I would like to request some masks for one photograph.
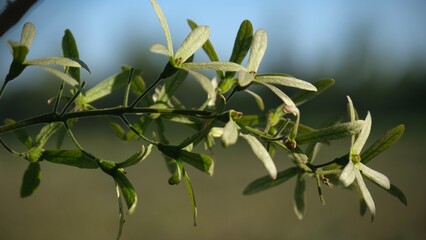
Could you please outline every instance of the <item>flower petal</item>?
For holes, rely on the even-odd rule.
[[[367,187],[366,186],[361,174],[359,171],[356,171],[355,174],[360,191],[363,197],[366,204],[370,211],[372,219],[372,221],[374,220],[375,212],[376,212],[375,208],[375,204],[373,199]]]
[[[254,75],[246,71],[242,70],[241,69],[238,73],[238,82],[239,86],[244,87],[249,85],[254,79]]]
[[[339,178],[339,179],[343,184],[346,188],[347,187],[351,184],[352,184],[355,179],[355,175],[358,171],[351,160],[350,159],[347,165],[346,165],[341,174]]]
[[[368,113],[365,120],[364,119],[364,124],[362,129],[360,133],[351,148],[351,154],[355,154],[359,155],[367,140],[370,133],[372,122],[372,121],[370,113],[369,111]]]
[[[372,169],[365,165],[361,163],[359,163],[359,168],[363,175],[365,176],[376,183],[380,186],[385,189],[390,189],[390,182],[388,178],[383,174]]]
[[[265,30],[262,29],[258,29],[254,34],[250,49],[250,53],[247,65],[247,68],[249,72],[254,72],[256,73],[260,64],[262,60],[267,47],[267,34]]]
[[[176,52],[175,57],[175,59],[179,59],[180,63],[183,63],[200,48],[203,46],[203,45],[208,39],[210,35],[210,31],[209,27],[205,26],[199,26],[190,32],[189,34]]]
[[[155,44],[151,46],[150,50],[151,52],[163,55],[170,57],[174,56],[172,54],[164,45],[160,44]]]
[[[281,85],[310,91],[317,91],[317,89],[315,86],[308,82],[291,76],[285,75],[279,75],[273,74],[275,75],[264,74],[266,75],[256,75],[256,80],[271,84]]]

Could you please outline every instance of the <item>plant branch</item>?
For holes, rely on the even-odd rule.
[[[0,15],[0,38],[5,33],[19,21],[23,16],[37,1],[38,0],[16,0],[14,1],[8,1],[7,7],[6,8]]]

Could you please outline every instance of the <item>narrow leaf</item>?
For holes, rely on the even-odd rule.
[[[328,141],[330,140],[334,140],[346,137],[359,133],[363,127],[364,121],[358,120],[354,122],[349,122],[337,124],[333,126],[320,129],[309,132],[305,134],[302,134],[296,137],[296,142],[299,144]]]
[[[205,26],[200,26],[192,30],[176,52],[175,57],[175,61],[177,58],[180,63],[184,63],[187,59],[195,53],[195,51],[202,47],[204,44],[208,39],[210,35],[210,31],[209,27]]]
[[[247,66],[248,71],[256,73],[262,60],[267,47],[267,34],[265,30],[261,29],[259,29],[254,34],[250,49],[250,53],[248,61]]]
[[[221,137],[222,142],[225,147],[231,146],[232,145],[236,143],[238,138],[238,130],[234,120],[230,119],[225,125],[225,126],[223,129],[223,133]]]
[[[361,159],[362,163],[366,164],[372,160],[375,157],[387,149],[401,138],[404,132],[405,128],[405,126],[401,124],[388,131],[383,137],[379,139],[375,142],[366,150],[361,154]]]
[[[163,55],[170,57],[173,57],[172,53],[163,45],[161,44],[155,44],[151,46],[150,50],[151,52]]]
[[[188,70],[188,73],[194,77],[201,86],[207,93],[208,94],[208,98],[213,98],[216,94],[215,90],[211,82],[207,77],[200,73],[194,71]]]
[[[196,202],[195,195],[191,182],[187,173],[185,172],[187,171],[183,171],[183,175],[185,183],[188,193],[191,203],[193,211],[193,216],[194,226],[198,225],[197,224],[197,206]]]
[[[37,162],[31,162],[25,172],[23,177],[23,181],[21,186],[20,195],[22,198],[30,196],[38,187],[40,183],[41,179],[41,171],[40,164]]]
[[[289,97],[283,92],[278,88],[272,85],[266,83],[260,82],[258,82],[256,79],[256,82],[261,84],[264,86],[265,86],[275,93],[284,103],[285,105],[290,106],[295,106],[295,104],[290,97]]]
[[[233,48],[232,53],[230,58],[230,62],[235,62],[233,63],[241,64],[241,63],[246,56],[252,42],[253,36],[253,27],[250,21],[248,20],[244,20],[241,24],[238,31],[237,35],[235,39]]]
[[[346,165],[341,174],[339,178],[340,182],[346,187],[347,187],[351,184],[352,184],[355,179],[357,171],[358,172],[359,172],[356,168],[352,161],[349,160],[348,164]]]
[[[407,203],[407,199],[403,192],[397,187],[395,185],[391,184],[390,188],[386,190],[386,191],[400,200],[403,204],[407,206],[408,202]]]
[[[317,90],[316,92],[312,91],[301,90],[297,92],[293,95],[292,94],[291,99],[295,102],[296,106],[302,105],[304,103],[312,99],[334,85],[335,81],[334,79],[328,78],[324,78],[326,79],[321,79],[313,83]]]
[[[148,145],[147,149],[143,146],[143,144],[141,150],[136,153],[126,160],[122,162],[117,164],[117,167],[120,168],[124,168],[132,166],[146,159],[151,152],[153,145],[152,144]]]
[[[385,175],[370,168],[362,163],[359,163],[359,168],[363,175],[367,177],[369,179],[377,184],[381,187],[385,189],[390,189],[390,183],[389,179]]]
[[[204,50],[211,61],[219,61],[219,59],[215,50],[210,40],[208,40],[204,43],[203,47],[203,51]],[[194,21],[187,19],[188,24],[192,30],[196,29],[198,26]]]
[[[60,164],[86,169],[94,169],[98,168],[98,166],[95,160],[86,155],[85,153],[78,149],[73,149],[69,150],[45,150],[42,155],[42,158],[50,162]]]
[[[238,85],[242,87],[245,87],[249,85],[253,82],[254,78],[255,78],[254,75],[246,70],[241,70],[239,71],[238,72]]]
[[[264,110],[264,106],[263,99],[257,94],[247,89],[244,91],[246,92],[252,96],[255,100],[259,108],[259,109],[263,111]]]
[[[36,30],[34,25],[32,23],[28,22],[24,24],[21,34],[20,43],[21,44],[25,46],[29,49],[35,37]]]
[[[58,65],[66,67],[70,67],[83,68],[90,72],[90,70],[88,67],[82,60],[75,58],[74,59],[66,57],[47,57],[45,58],[41,58],[28,60],[24,62],[25,64],[30,65],[38,65],[36,66],[52,64],[57,65]]]
[[[304,216],[305,212],[306,203],[305,184],[305,179],[303,175],[304,174],[298,174],[294,195],[294,209],[295,213],[299,220],[302,220]]]
[[[73,87],[77,85],[79,85],[78,84],[77,80],[76,80],[70,76],[62,72],[52,68],[40,65],[36,65],[40,68],[46,71],[59,78],[65,82]]]
[[[65,29],[64,35],[62,39],[62,49],[63,55],[65,58],[78,59],[80,58],[78,50],[76,41],[72,33],[68,28],[66,31]],[[79,82],[81,82],[80,69],[77,67],[71,67],[68,69],[68,73],[75,79]]]
[[[156,0],[150,0],[151,3],[159,19],[165,35],[168,48],[168,49],[172,56],[174,55],[172,41],[170,32],[167,21],[164,14],[161,9]]]
[[[62,126],[62,123],[58,122],[56,122],[54,123],[46,124],[40,131],[36,137],[35,139],[35,143],[34,145],[38,147],[43,147],[54,133]]]
[[[214,167],[214,163],[213,159],[209,156],[208,155],[189,152],[185,150],[180,150],[177,157],[178,160],[185,162],[191,165],[201,171],[211,176],[213,175]]]
[[[198,70],[211,69],[221,71],[235,71],[246,70],[244,67],[238,64],[230,62],[226,62],[212,61],[213,62],[208,62],[184,63],[182,66],[182,68],[194,70]]]
[[[348,95],[347,98],[348,102],[347,105],[347,109],[349,117],[350,122],[354,122],[356,120],[355,113],[355,109],[352,101],[350,97]],[[356,134],[353,134],[351,138],[351,145],[352,147],[355,141]]]
[[[362,129],[354,143],[351,148],[351,154],[360,154],[362,149],[364,146],[369,136],[371,129],[372,121],[371,116],[369,111],[366,118],[364,121],[364,123]]]
[[[23,128],[21,128],[16,130],[15,129],[14,133],[20,142],[22,143],[29,149],[33,147],[33,141],[31,137],[27,131]],[[5,119],[4,122],[6,124],[12,124],[16,122],[15,120],[11,119]]]
[[[274,180],[269,176],[264,176],[255,180],[252,182],[244,189],[243,194],[245,195],[249,195],[257,193],[268,189],[279,185],[285,182],[297,174],[299,170],[296,166],[291,168],[287,169],[278,173],[276,179]]]
[[[132,214],[134,211],[136,207],[138,199],[137,200],[137,195],[135,190],[131,183],[122,171],[116,171],[113,177],[115,181],[119,187],[124,198],[127,206],[128,208],[128,214]]]
[[[275,74],[273,75],[267,74],[263,75],[256,75],[256,81],[260,81],[266,83],[277,85],[279,85],[296,88],[304,90],[312,91],[316,92],[317,88],[312,84],[306,81],[298,79],[294,77],[287,75],[281,75]]]
[[[262,163],[268,172],[270,176],[273,180],[277,178],[277,170],[273,161],[271,157],[265,147],[259,141],[257,138],[249,134],[246,134],[240,133],[240,136],[244,138],[250,146],[252,150],[257,157]]]
[[[371,215],[371,221],[373,221],[376,213],[375,204],[373,199],[368,189],[365,184],[360,172],[359,171],[355,171],[355,177],[356,177],[359,188],[365,202],[367,206],[370,211]]]

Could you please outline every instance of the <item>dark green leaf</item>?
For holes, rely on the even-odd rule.
[[[296,175],[299,171],[297,167],[293,167],[288,169],[287,169],[277,174],[277,178],[274,180],[268,175],[257,179],[252,182],[247,186],[243,192],[244,195],[249,195],[260,192],[279,185],[283,183],[291,178]]]
[[[361,160],[365,165],[369,162],[375,157],[387,149],[401,138],[404,132],[405,128],[405,126],[401,124],[388,131],[383,137],[379,139],[375,142],[366,150],[361,154]]]
[[[247,126],[255,126],[266,123],[266,118],[265,116],[253,115],[243,115],[242,117],[236,120],[238,124],[244,125]]]
[[[79,54],[78,49],[75,38],[74,37],[72,33],[68,28],[66,31],[65,29],[64,35],[62,39],[62,46],[63,56],[67,58],[78,59],[79,59]],[[81,82],[80,69],[77,67],[69,67],[68,72],[70,75],[80,83]]]
[[[244,20],[241,24],[236,37],[234,43],[232,54],[230,58],[230,62],[232,62],[240,64],[246,56],[250,47],[253,37],[253,27],[250,21],[248,20]],[[225,78],[229,78],[234,76],[235,72],[226,72]]]
[[[124,168],[132,166],[142,161],[151,153],[152,147],[154,145],[150,144],[146,150],[142,144],[142,147],[140,151],[136,153],[126,160],[122,162],[117,164],[117,167],[120,168]]]
[[[295,213],[299,220],[303,219],[305,212],[306,201],[305,186],[305,179],[303,175],[304,174],[298,174],[294,195],[294,207]]]
[[[184,150],[180,150],[176,159],[187,163],[191,165],[201,171],[211,176],[213,175],[214,167],[214,163],[213,159],[209,156],[204,154],[194,153]]]
[[[37,136],[36,136],[34,145],[38,147],[43,147],[54,133],[62,126],[62,123],[58,122],[54,123],[51,123],[46,125],[42,128]]]
[[[325,78],[317,81],[312,84],[317,88],[316,92],[311,91],[301,90],[297,92],[293,95],[291,97],[296,105],[297,106],[301,105],[317,96],[326,90],[334,85],[335,81],[334,79],[329,78]]]
[[[12,80],[19,76],[24,70],[26,67],[26,65],[22,63],[25,61],[26,56],[28,53],[28,49],[26,46],[20,45],[15,45],[15,43],[11,42],[8,43],[11,45],[13,57],[13,60],[10,66],[9,72],[6,77],[5,80],[7,82]]]
[[[181,167],[176,160],[166,157],[165,158],[166,164],[171,175],[168,180],[168,183],[171,185],[175,185],[179,184],[182,178],[182,171]]]
[[[23,181],[21,186],[20,195],[22,198],[30,196],[38,187],[40,183],[41,179],[41,171],[40,164],[37,162],[31,162],[28,166],[27,170],[25,172],[23,177]]]
[[[397,187],[395,185],[391,184],[390,189],[386,189],[386,191],[400,200],[403,204],[407,206],[408,202],[406,197],[402,191]]]
[[[45,150],[42,155],[42,158],[48,161],[53,163],[62,164],[75,167],[87,169],[93,169],[98,168],[98,166],[95,160],[86,155],[85,153],[78,149],[74,149],[70,150]]]
[[[33,141],[31,137],[28,133],[24,128],[22,128],[15,130],[14,133],[17,137],[20,142],[22,143],[29,149],[33,147]],[[15,120],[11,119],[5,119],[4,122],[6,124],[12,124],[16,122]]]
[[[191,203],[193,211],[193,216],[194,226],[198,225],[197,224],[197,206],[196,202],[195,195],[193,188],[188,175],[185,170],[183,170],[183,174],[185,182],[185,183],[188,193]]]
[[[313,131],[309,133],[303,134],[296,137],[296,142],[299,144],[328,141],[330,140],[334,140],[351,136],[360,132],[363,126],[364,121],[358,120],[354,122],[349,122],[337,124],[333,126],[320,129]]]
[[[367,207],[366,203],[363,198],[360,198],[360,210],[359,208],[360,212],[360,215],[363,216],[364,216],[367,210]]]
[[[113,176],[115,181],[119,187],[124,198],[127,206],[128,208],[128,214],[132,214],[134,211],[136,207],[137,203],[137,196],[136,192],[134,188],[128,179],[122,171],[118,170]]]

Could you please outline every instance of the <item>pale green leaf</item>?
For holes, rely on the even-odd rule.
[[[253,82],[254,78],[254,75],[251,73],[245,70],[241,70],[239,71],[238,72],[238,85],[242,87],[245,87],[249,85]]]
[[[255,180],[252,182],[244,189],[243,194],[245,195],[249,195],[257,193],[271,188],[279,185],[285,182],[297,174],[299,171],[297,167],[293,167],[282,171],[277,174],[277,178],[274,180],[269,176],[264,176]]]
[[[190,179],[186,171],[183,171],[183,175],[185,184],[187,189],[193,211],[193,218],[194,226],[198,225],[197,224],[197,207],[195,195]]]
[[[211,82],[207,77],[200,73],[190,70],[188,70],[188,73],[194,77],[201,86],[207,93],[209,97],[209,98],[213,98],[216,94],[215,90]]]
[[[161,9],[156,0],[150,0],[151,3],[159,19],[165,35],[168,48],[168,49],[172,56],[174,54],[172,42],[171,36],[168,24],[164,14]]]
[[[113,177],[120,189],[123,197],[124,197],[126,204],[128,208],[128,214],[132,214],[136,208],[137,202],[138,201],[136,192],[134,188],[128,179],[122,171],[116,171],[113,175]]]
[[[369,136],[371,129],[372,121],[371,117],[370,112],[368,112],[361,131],[358,136],[351,148],[351,154],[360,154],[362,149],[364,146]]]
[[[82,61],[78,59],[73,59],[65,57],[45,57],[47,58],[42,58],[27,60],[23,64],[30,65],[38,65],[36,66],[52,64],[57,65],[68,67],[72,67],[83,68],[90,72],[90,70],[86,64]]]
[[[172,53],[163,45],[161,44],[155,44],[151,46],[150,50],[151,52],[163,55],[170,57],[173,57]]]
[[[246,92],[249,94],[253,97],[254,97],[255,100],[259,108],[259,109],[263,111],[264,110],[264,106],[263,99],[257,94],[247,89],[245,89],[245,93]]]
[[[222,142],[225,147],[227,147],[233,145],[237,142],[238,136],[238,130],[234,120],[230,119],[225,125],[225,126],[223,129],[223,133],[221,137]]]
[[[43,147],[54,133],[58,130],[59,130],[62,125],[62,123],[58,122],[54,122],[56,123],[51,123],[44,126],[40,131],[36,137],[34,146],[41,147]]]
[[[266,74],[264,75],[256,75],[256,81],[264,82],[265,83],[279,85],[296,88],[316,92],[317,88],[312,84],[306,81],[298,79],[294,77],[287,75],[270,74]]]
[[[267,34],[265,30],[261,29],[259,29],[254,34],[250,49],[250,53],[247,65],[247,71],[252,72],[256,73],[262,60],[267,47]]]
[[[334,79],[329,78],[325,78],[317,81],[313,83],[317,90],[316,92],[312,91],[301,90],[297,92],[293,95],[292,94],[291,99],[295,102],[296,106],[302,105],[304,103],[312,99],[320,94],[334,85],[335,81]]]
[[[29,49],[35,37],[36,30],[34,25],[32,23],[28,22],[24,24],[21,34],[20,43],[20,44],[25,46]]]
[[[204,50],[211,61],[219,61],[219,59],[215,50],[210,40],[208,40],[204,43],[203,47],[203,51]],[[192,30],[196,29],[198,26],[195,22],[189,19],[187,21]]]
[[[341,174],[339,178],[340,182],[346,187],[347,187],[351,184],[352,184],[355,179],[357,171],[358,172],[360,171],[357,169],[356,168],[352,161],[349,160],[348,164],[346,165]]]
[[[98,168],[98,166],[95,160],[86,155],[85,153],[78,149],[72,149],[70,150],[45,150],[42,155],[42,158],[48,161],[53,163],[66,165],[86,169],[94,169]]]
[[[354,106],[352,100],[348,95],[347,97],[348,102],[347,105],[347,109],[349,117],[350,122],[354,122],[356,119],[356,115]],[[356,134],[353,134],[351,138],[351,145],[352,147],[355,141]]]
[[[120,168],[124,168],[132,166],[146,159],[151,152],[153,146],[151,143],[145,150],[145,148],[142,144],[141,150],[136,153],[129,158],[124,161],[120,163],[117,163],[117,167]]]
[[[205,26],[200,26],[192,30],[181,45],[176,52],[175,56],[175,60],[177,60],[181,63],[183,63],[191,56],[195,53],[195,51],[202,47],[204,44],[208,39],[210,35],[210,31],[209,27]]]
[[[390,189],[390,183],[389,179],[385,175],[370,168],[362,163],[358,163],[359,169],[363,175],[380,186],[385,189]]]
[[[304,174],[298,174],[297,180],[296,181],[296,185],[294,195],[294,209],[295,213],[299,220],[302,220],[304,216],[306,208],[306,202],[305,183],[305,179],[303,175]]]
[[[369,162],[375,157],[387,149],[393,144],[397,142],[402,136],[404,132],[405,128],[405,126],[401,124],[390,130],[381,138],[379,139],[375,142],[366,150],[361,154],[361,162],[365,164]]]
[[[31,162],[25,172],[23,177],[23,181],[21,186],[20,195],[22,198],[27,197],[33,194],[34,192],[38,187],[40,183],[42,174],[41,171],[39,162]]]
[[[361,174],[359,171],[355,171],[355,177],[356,177],[359,188],[365,202],[367,206],[370,211],[371,215],[371,220],[373,221],[375,216],[376,210],[374,201],[367,187],[366,186]]]
[[[311,143],[316,142],[322,142],[326,141],[339,139],[350,136],[356,134],[360,132],[363,126],[364,122],[363,120],[358,120],[354,122],[349,122],[337,124],[333,126],[320,129],[309,132],[305,134],[298,135],[296,138],[296,142],[299,144]]]
[[[278,88],[272,85],[265,83],[256,81],[256,82],[261,84],[261,85],[265,86],[271,90],[275,94],[283,101],[285,105],[290,106],[295,106],[295,104],[290,97],[289,97],[283,92]]]
[[[211,69],[221,71],[235,71],[246,70],[244,67],[238,64],[230,62],[226,62],[212,61],[213,62],[208,62],[184,63],[181,67],[185,69],[198,70]]]
[[[253,152],[256,156],[262,163],[266,169],[272,179],[276,179],[277,177],[277,170],[275,165],[271,157],[266,149],[259,140],[255,137],[249,134],[246,134],[240,133],[240,136],[244,138],[250,146]]]
[[[77,85],[79,85],[78,84],[77,80],[66,74],[61,71],[59,71],[55,69],[48,67],[40,65],[36,65],[40,68],[48,72],[64,81],[66,83],[72,86],[73,87]]]

